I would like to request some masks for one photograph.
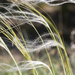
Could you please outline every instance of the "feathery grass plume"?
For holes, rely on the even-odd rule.
[[[7,30],[2,25],[0,26],[1,31],[4,35],[6,35],[7,38],[9,38],[9,40],[11,40],[17,46],[17,48],[24,54],[23,52],[25,52],[26,53],[24,46],[21,46],[22,44],[21,45],[19,39],[17,38],[16,34],[13,32],[13,30],[11,31],[11,28],[10,25],[8,24],[8,21],[5,21],[6,20],[6,16],[7,18],[11,18],[4,14],[2,14],[5,15],[5,16],[3,16],[1,15],[1,17],[3,21],[1,21],[7,27]],[[10,30],[10,32],[8,30]],[[28,58],[25,56],[26,58]],[[4,23],[4,22],[6,22]],[[5,24],[5,23],[7,23]],[[22,52],[22,51],[24,51]],[[4,22],[3,22],[4,21]],[[12,33],[12,34],[11,34]],[[15,36],[15,37],[14,36]],[[16,38],[17,38],[17,39]],[[26,46],[26,45],[25,45]],[[21,48],[22,48],[22,49]]]
[[[56,34],[54,34],[57,38],[59,41],[59,42],[55,40],[51,40],[53,39],[48,37],[53,35],[48,34],[50,33],[46,33],[42,35],[41,36],[42,40],[43,38],[44,45],[42,42],[39,37],[33,41],[26,41],[27,43],[27,48],[28,52],[33,52],[39,50],[44,50],[45,48],[49,49],[50,47],[54,47],[58,46],[62,48],[63,49],[62,45],[59,38]]]
[[[10,17],[7,15],[2,13],[2,12],[0,16],[2,20],[1,20],[1,23],[3,23],[6,26],[4,27],[3,25],[0,25],[0,31],[1,31],[1,33],[3,33],[9,40],[13,42],[21,52],[27,58],[27,60],[31,60],[29,59],[30,58],[25,50],[25,47],[22,45],[21,41],[18,38],[11,27],[11,28],[10,23],[9,21],[11,21],[11,23],[14,23],[10,20]],[[18,26],[17,26],[17,31],[18,31]],[[9,13],[13,14],[9,11]],[[22,38],[24,37],[21,35]],[[7,8],[4,8],[7,9]],[[13,19],[13,16],[12,19]],[[7,19],[9,19],[7,20]],[[5,27],[7,27],[5,28]],[[8,28],[6,29],[6,28]],[[17,19],[16,19],[17,20]],[[8,20],[9,20],[9,21]],[[26,45],[25,45],[26,46]],[[29,58],[28,57],[29,57]]]
[[[39,61],[22,61],[18,63],[17,64],[13,56],[8,48],[0,36],[0,46],[4,48],[5,50],[6,48],[6,50],[12,58],[15,63],[15,65],[14,66],[10,66],[10,65],[4,63],[0,63],[0,72],[14,72],[19,70],[19,72],[22,71],[26,71],[32,69],[33,69],[33,67],[34,65],[34,69],[35,68],[45,67],[49,70],[51,75],[52,75],[52,73],[50,67],[44,63]],[[32,67],[31,62],[33,65],[33,66]],[[21,75],[21,73],[19,74]],[[21,64],[23,65],[20,65]],[[8,68],[5,68],[6,67]]]
[[[32,69],[34,68],[32,67],[31,64],[32,63],[34,67],[35,68],[45,67],[50,71],[50,75],[52,75],[52,73],[50,67],[44,63],[40,61],[22,61],[18,63],[18,66],[21,71],[26,71]],[[7,64],[3,63],[0,63],[0,67],[2,67],[2,69],[0,69],[0,72],[13,72],[18,71],[17,67],[15,65],[11,66]],[[8,69],[6,68],[5,67],[5,66],[9,68]],[[20,65],[21,64],[23,65]]]
[[[44,3],[49,5],[52,6],[56,6],[61,5],[67,3],[75,3],[75,1],[73,0],[7,0],[11,2],[22,3],[28,2],[32,4]]]
[[[1,18],[0,22],[3,24],[0,24],[0,32],[2,33],[15,45],[26,58],[29,62],[30,59],[31,61],[32,62],[31,58],[29,54],[30,50],[27,44],[25,38],[24,40],[23,35],[21,31],[20,26],[21,25],[26,24],[24,23],[31,25],[34,29],[37,34],[38,34],[40,41],[38,41],[42,43],[42,44],[37,46],[37,47],[34,48],[34,49],[30,46],[32,52],[38,50],[38,49],[42,49],[45,48],[48,56],[51,67],[52,73],[52,75],[55,75],[55,73],[52,63],[50,56],[47,50],[47,46],[57,46],[57,49],[61,58],[62,63],[64,72],[64,75],[72,75],[72,74],[68,58],[66,52],[65,48],[63,44],[59,34],[57,30],[49,20],[37,10],[30,4],[33,4],[34,1],[35,5],[37,1],[38,3],[44,1],[42,2],[49,3],[49,1],[47,0],[39,0],[41,1],[37,0],[39,1],[31,0],[11,0],[12,3],[13,1],[13,3],[6,7],[5,7],[1,5],[0,7],[2,7],[8,11],[4,13],[0,13],[0,20]],[[46,40],[47,39],[44,40],[43,38],[38,32],[36,28],[32,22],[36,22],[43,25],[47,28],[49,34],[52,38],[53,40],[48,39]],[[17,32],[19,31],[19,34],[21,38],[21,41],[18,37],[14,31],[13,29],[14,27]],[[35,66],[31,63],[33,67],[33,70]],[[57,35],[59,38],[59,39],[55,36]],[[62,48],[64,52],[64,53],[63,55]],[[13,8],[16,7],[16,10]],[[36,44],[36,42],[33,43]],[[65,59],[64,57],[65,54]],[[55,0],[51,0],[53,1]],[[34,46],[33,44],[32,46]]]

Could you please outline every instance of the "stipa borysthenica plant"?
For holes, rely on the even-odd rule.
[[[9,54],[13,60],[15,64],[14,66],[11,66],[4,63],[0,63],[0,67],[3,67],[0,69],[1,73],[2,71],[5,72],[9,72],[18,71],[19,73],[19,75],[22,75],[21,71],[24,70],[24,71],[28,70],[33,69],[32,71],[33,75],[39,75],[37,70],[35,69],[41,67],[45,67],[50,71],[50,75],[55,75],[55,73],[51,58],[50,57],[49,53],[47,49],[50,47],[54,47],[56,46],[61,59],[62,64],[64,73],[64,75],[72,75],[71,67],[70,66],[66,51],[59,34],[55,25],[53,21],[51,19],[51,21],[49,20],[37,10],[33,7],[35,5],[35,6],[40,7],[36,5],[34,4],[36,4],[42,2],[42,1],[46,3],[46,4],[50,4],[49,3],[54,1],[52,0],[53,1],[45,0],[38,0],[40,1],[36,0],[37,1],[33,0],[9,0],[13,3],[8,4],[4,4],[7,6],[5,6],[1,4],[0,7],[5,9],[7,12],[4,13],[0,12],[0,33],[4,34],[18,49],[23,55],[27,60],[28,61],[22,61],[19,63],[16,62],[15,59],[5,43],[4,42],[1,36],[0,37],[0,46],[1,46],[6,49],[6,50]],[[21,25],[25,25],[23,24],[27,25],[25,24],[32,26],[39,37],[36,40],[32,41],[28,41],[25,39],[24,39],[22,31],[20,27]],[[39,50],[44,50],[45,48],[50,64],[51,67],[50,67],[44,63],[40,61],[33,61],[30,55],[30,52],[33,52]],[[46,28],[48,32],[47,34],[41,35],[39,33],[36,28],[34,24],[34,22],[40,24],[44,25]],[[20,37],[20,39],[14,31],[13,28],[17,31]],[[51,36],[52,39],[44,39],[45,37],[49,37],[47,36]],[[55,5],[60,5],[58,4],[51,4],[52,6]],[[22,65],[18,65],[22,62],[24,63]],[[5,68],[2,66],[5,66],[9,68]],[[43,9],[39,8],[40,9],[42,10]],[[67,1],[66,2],[67,4]],[[39,43],[41,44],[38,44]]]

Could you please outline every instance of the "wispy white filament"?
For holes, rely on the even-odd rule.
[[[44,44],[38,45],[39,46],[34,46],[33,48],[30,46],[28,46],[27,51],[29,52],[33,52],[39,50],[44,50],[46,47],[46,49],[50,49],[50,47],[54,47],[58,46],[62,48],[63,48],[62,45],[61,45],[56,41],[50,40],[46,40],[49,41]]]
[[[15,4],[9,4],[9,5],[7,5],[7,7],[4,6],[4,5],[2,5],[0,7],[3,8],[8,11],[7,12],[3,13],[0,12],[0,15],[3,19],[7,20],[8,23],[12,25],[12,28],[14,28],[21,25],[28,24],[31,25],[30,20],[31,22],[35,22],[44,25],[49,28],[49,26],[42,16],[35,14],[27,9],[28,9],[24,8],[25,10],[23,10],[22,12],[18,10],[13,9],[16,6]],[[17,25],[14,25],[14,22],[17,23]],[[24,16],[26,15],[27,17]],[[26,14],[24,15],[24,14]],[[28,19],[27,18],[28,17]],[[30,19],[28,20],[28,19]],[[26,11],[25,11],[26,10]],[[27,10],[28,10],[28,11]],[[13,22],[14,21],[14,22]],[[12,25],[13,24],[13,25]]]
[[[44,18],[39,15],[37,15],[26,9],[22,11],[16,10],[13,8],[17,5],[13,4],[8,5],[10,6],[5,7],[5,10],[6,8],[7,12],[3,13],[0,12],[0,20],[1,18],[0,22],[2,22],[7,27],[8,24],[13,25],[12,29],[13,28],[15,28],[15,27],[28,23],[26,24],[33,25],[29,22],[36,22],[41,24],[49,28],[50,29],[49,25],[47,23],[44,19]],[[14,41],[11,41],[15,43],[14,44],[19,48],[17,49],[22,49],[20,50],[24,49],[25,50],[26,48],[26,51],[31,52],[44,49],[45,48],[53,47],[57,46],[63,48],[63,47],[59,39],[58,40],[46,39],[42,39],[44,40],[43,44],[40,40],[38,42],[34,41],[35,42],[29,42],[27,45],[27,47],[23,46],[19,41],[18,43],[19,39],[15,37],[13,36],[15,35],[12,35],[11,27],[9,25],[9,29],[6,30],[6,34],[10,33],[9,36],[10,37],[11,37],[10,39]],[[28,61],[23,64],[18,66],[13,57],[10,51],[5,44],[1,43],[1,42],[2,41],[0,37],[0,47],[1,46],[7,50],[10,55],[13,59],[16,65],[17,66],[12,66],[5,64],[1,63],[0,66],[4,69],[0,69],[0,71],[6,72],[10,72],[19,71],[19,73],[21,69],[21,71],[25,70],[23,71],[27,70],[41,67],[45,67],[44,66],[49,69],[49,70],[52,75],[51,69],[45,64],[39,61]],[[55,6],[60,5],[66,3],[75,3],[75,1],[71,0],[66,1],[62,1],[59,3],[57,3],[59,1],[55,0],[13,0],[14,4],[15,2],[19,2],[20,1],[22,3],[26,2],[30,3],[34,3],[36,4],[42,2],[43,2],[51,6]],[[4,32],[5,32],[3,25],[0,25],[0,30]],[[6,69],[5,67],[2,66],[5,66],[9,68],[10,69]],[[15,23],[14,25],[15,19],[17,24],[17,26]],[[54,3],[52,2],[56,1],[56,3]],[[3,7],[4,9],[4,5]],[[3,6],[0,6],[1,7]],[[28,11],[25,11],[26,10]],[[30,44],[31,43],[33,44]]]
[[[30,3],[34,4],[32,3],[37,4],[42,2],[47,4],[51,6],[56,6],[61,5],[67,3],[75,3],[75,0],[13,0],[14,3],[19,3],[19,2],[23,3],[27,2]]]
[[[40,61],[22,61],[18,63],[19,66],[18,66],[21,72],[22,71],[26,71],[31,69],[43,67],[47,68],[50,72],[50,75],[52,75],[52,72],[49,66],[46,64]],[[14,72],[18,71],[17,67],[15,65],[13,66],[3,63],[0,63],[0,72]],[[20,64],[21,64],[22,65],[20,65]],[[33,66],[34,66],[34,67],[33,68]]]
[[[56,47],[57,46],[62,48],[63,50],[63,47],[58,36],[55,34],[56,38],[57,36],[58,41],[54,40],[50,39],[52,38],[47,38],[51,35],[48,33],[41,35],[42,38],[44,43],[43,44],[39,37],[33,41],[34,40],[26,40],[27,48],[26,47],[24,44],[23,40],[21,38],[20,40],[24,46],[25,48],[22,49],[26,49],[24,51],[26,50],[28,52],[32,52],[40,50],[44,50],[45,48],[50,49],[52,47]],[[22,46],[21,46],[15,37],[13,37],[13,42],[17,44],[17,46],[18,46],[22,48]],[[7,39],[5,38],[4,38],[5,40]],[[8,43],[11,41],[7,40],[10,41]]]
[[[21,12],[22,11],[16,10],[13,8],[17,5],[13,4],[8,5],[7,7],[5,7],[1,5],[0,7],[1,7],[7,10],[8,11],[4,13],[0,13],[1,20],[2,19],[6,20],[7,23],[13,26],[11,27],[14,28],[21,25],[28,24],[32,26],[33,25],[29,22],[31,21],[32,22],[36,22],[45,26],[49,28],[50,30],[50,27],[43,17],[39,15],[35,14],[32,12],[26,9]],[[48,38],[45,36],[50,36],[48,35],[52,36],[51,32],[50,34],[45,34],[41,36],[42,38],[45,37],[46,37],[47,38],[42,40],[45,42],[43,44],[41,40],[40,39],[40,38],[38,38],[34,41],[32,41],[26,42],[27,46],[27,48],[25,47],[24,49],[24,47],[20,45],[20,44],[16,38],[16,37],[13,36],[10,32],[7,32],[9,34],[10,33],[11,35],[10,36],[12,37],[14,45],[15,43],[16,45],[16,46],[21,48],[25,50],[26,49],[27,52],[33,52],[39,50],[44,50],[45,48],[49,49],[47,48],[58,46],[62,48],[63,48],[63,47],[58,36],[59,35],[54,34],[54,36],[56,36],[58,40],[57,42],[57,40],[53,40],[49,38]],[[4,28],[1,24],[0,28],[2,31],[2,28]],[[17,24],[14,23],[15,21],[16,23]],[[23,42],[23,41],[24,40],[20,41]]]

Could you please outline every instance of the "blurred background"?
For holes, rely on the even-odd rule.
[[[69,57],[73,71],[75,74],[74,68],[75,70],[75,58],[74,60],[75,56],[75,4],[73,4],[69,3],[58,6],[52,7],[53,6],[49,6],[43,3],[39,3],[41,4],[37,4],[46,12],[44,12],[40,9],[38,7],[34,7],[45,16],[48,18],[50,17],[48,16],[50,16],[56,25],[62,39],[66,48],[66,51]],[[36,38],[37,38],[37,36],[35,32],[31,26],[21,26],[22,30],[24,34],[24,36],[26,39],[30,39],[32,40]],[[20,53],[14,45],[13,47],[11,42],[10,44],[9,41],[5,41],[6,43],[9,47],[9,48],[14,56],[17,62],[22,60],[23,59],[24,59],[23,55],[21,54]],[[8,56],[6,51],[1,47],[0,48],[0,62],[7,62],[7,58],[9,58],[10,63],[11,61],[9,56]],[[36,53],[34,53],[34,55],[32,57],[37,60],[38,59],[41,57],[41,61],[46,60],[47,64],[48,63],[44,54],[44,57],[42,57],[40,56],[42,56],[43,53],[39,51]],[[53,47],[50,51],[50,54],[52,58],[56,58],[57,59],[52,61],[54,61],[54,62],[58,61],[57,58],[58,60],[58,55],[55,49]],[[44,26],[42,25],[38,25],[37,23],[36,27],[40,34],[46,33],[47,32]],[[60,65],[55,63],[54,65],[57,65],[61,72],[62,72],[61,67],[62,66],[58,66]],[[5,2],[9,3],[5,0],[0,0],[0,3],[7,3]],[[2,12],[5,12],[4,9],[0,8],[1,13]],[[57,72],[57,75],[60,73],[58,72]],[[3,36],[1,33],[0,36]],[[37,59],[34,57],[37,56]]]

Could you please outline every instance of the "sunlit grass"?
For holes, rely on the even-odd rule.
[[[23,64],[21,65],[19,65],[20,61],[18,64],[12,54],[5,43],[4,42],[1,36],[0,39],[0,46],[1,46],[8,52],[10,56],[13,60],[15,64],[15,66],[11,66],[7,64],[3,63],[2,62],[0,67],[4,66],[9,67],[9,69],[3,68],[5,69],[0,69],[0,71],[7,72],[6,74],[9,75],[11,71],[13,74],[13,75],[17,75],[17,72],[16,74],[17,70],[19,72],[18,74],[21,75],[22,75],[22,71],[26,71],[32,69],[32,74],[37,75],[39,75],[39,73],[37,69],[35,69],[41,67],[45,67],[49,70],[50,74],[51,75],[56,75],[54,64],[53,64],[49,53],[48,50],[49,47],[56,47],[61,59],[62,64],[64,73],[64,75],[72,75],[71,67],[70,66],[66,51],[63,43],[61,39],[58,31],[55,25],[43,15],[36,9],[31,5],[33,3],[26,1],[24,4],[23,2],[21,3],[19,1],[15,1],[15,0],[13,2],[6,7],[1,5],[0,7],[1,7],[8,11],[4,13],[0,12],[0,23],[1,21],[0,28],[0,33],[4,34],[6,37],[7,38],[14,44],[27,60],[28,61],[23,61]],[[20,26],[23,25],[23,24],[32,26],[34,30],[38,36],[38,38],[33,41],[32,40],[27,43],[27,41],[23,36],[22,30],[21,30]],[[30,53],[30,52],[34,52],[40,50],[40,51],[43,50],[45,49],[48,57],[49,63],[50,66],[49,66],[46,64],[42,62],[37,60],[38,61],[32,60]],[[34,22],[41,24],[45,26],[48,32],[48,33],[41,35],[39,33],[34,24]],[[20,39],[17,35],[13,29],[14,27],[15,29],[18,33],[20,37]],[[39,69],[40,72],[43,69]],[[49,36],[52,38],[47,38]],[[42,39],[45,37],[46,37],[46,39]],[[41,43],[39,44],[37,46],[37,43]],[[16,71],[15,73],[12,72]],[[16,7],[16,9],[13,8]]]

